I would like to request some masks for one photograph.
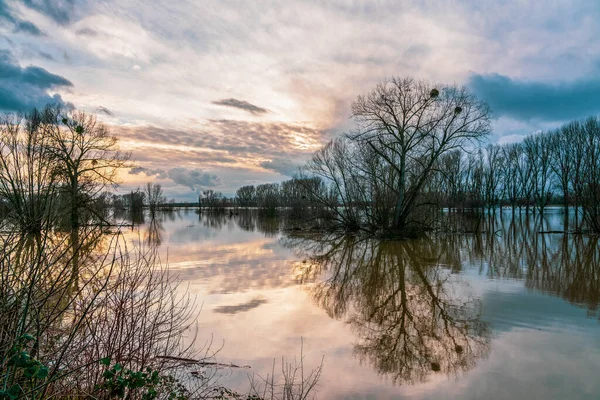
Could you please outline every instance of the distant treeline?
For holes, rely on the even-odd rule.
[[[560,204],[566,208],[573,207],[580,208],[586,219],[594,229],[600,228],[599,212],[600,200],[600,120],[596,117],[591,117],[585,120],[571,122],[556,129],[527,136],[522,142],[502,145],[491,145],[470,153],[458,151],[451,152],[440,159],[439,180],[442,205],[451,208],[475,207],[492,209],[499,206],[509,206],[513,208],[534,209],[541,212],[550,204]]]

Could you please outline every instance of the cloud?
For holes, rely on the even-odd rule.
[[[110,116],[114,116],[114,113],[110,110],[107,108],[102,106],[98,106],[96,109],[97,111],[105,114]]]
[[[93,29],[88,27],[83,27],[85,28],[78,29],[76,32],[77,35],[94,37],[98,35],[98,33],[97,31]]]
[[[14,32],[21,32],[28,33],[34,36],[44,36],[44,33],[35,25],[31,22],[23,20],[16,16],[14,14],[10,8],[4,0],[0,0],[0,21],[4,20],[5,21],[14,26]]]
[[[42,51],[38,51],[38,55],[43,58],[50,61],[56,61],[55,57],[52,55],[46,52]]]
[[[164,166],[193,168],[201,167],[203,171],[210,171],[219,177],[218,183],[209,180],[199,183],[212,184],[218,187],[220,191],[231,194],[238,188],[246,184],[258,184],[281,180],[283,176],[292,176],[299,164],[321,145],[324,138],[324,132],[306,125],[280,122],[258,122],[223,120],[210,120],[194,126],[178,129],[170,129],[153,126],[126,127],[113,125],[111,129],[131,151],[133,159],[145,167],[155,169],[147,172],[150,176],[157,176],[160,170],[164,171],[165,176],[181,185],[194,189],[188,178],[166,170]],[[141,169],[133,172],[143,173]],[[186,196],[181,192],[180,197]]]
[[[277,158],[272,160],[259,163],[259,165],[263,168],[277,172],[282,175],[292,177],[297,171],[299,166],[300,165],[287,159]]]
[[[0,19],[9,20],[7,21],[13,22],[14,18],[8,6],[5,1],[6,0],[0,0]]]
[[[214,151],[192,148],[184,150],[177,148],[154,147],[151,143],[143,144],[138,143],[133,153],[136,162],[150,163],[154,165],[165,165],[165,162],[170,162],[177,163],[181,165],[197,163],[199,160],[204,164],[220,165],[227,164],[234,165],[238,161],[233,157],[227,155],[226,152],[218,151]]]
[[[121,137],[151,144],[166,144],[176,146],[184,146],[191,150],[208,149],[219,151],[218,156],[257,157],[261,159],[276,157],[282,154],[310,153],[322,145],[323,132],[306,125],[280,122],[257,122],[226,120],[208,120],[202,127],[183,129],[168,129],[150,126],[141,126],[133,128],[118,128]]]
[[[71,21],[71,16],[72,12],[75,7],[73,0],[23,0],[23,3],[28,7],[48,17],[61,25],[68,25]]]
[[[248,112],[254,115],[261,115],[265,114],[269,112],[267,109],[257,106],[245,101],[232,98],[227,99],[223,99],[218,101],[214,101],[213,104],[240,109]]]
[[[566,82],[547,83],[543,82],[516,80],[502,74],[472,74],[468,81],[468,86],[482,99],[488,102],[496,117],[507,116],[519,120],[561,121],[580,118],[599,113],[600,109],[600,77],[593,77]]]
[[[180,167],[167,170],[147,168],[145,167],[134,167],[129,170],[129,174],[138,175],[142,173],[150,177],[155,177],[161,179],[165,179],[167,178],[179,185],[187,186],[193,191],[206,187],[212,187],[218,185],[220,181],[219,177],[215,174],[209,173],[199,169],[191,169]]]
[[[210,187],[215,186],[220,183],[220,180],[216,174],[208,173],[204,172],[200,169],[189,169],[180,167],[171,169],[168,172],[168,178],[178,184],[190,187],[190,189],[194,191],[197,189],[204,187]]]
[[[37,26],[32,23],[28,21],[20,21],[16,24],[15,29],[15,31],[20,32],[25,32],[35,36],[45,36],[45,35]]]
[[[143,167],[138,166],[130,168],[129,173],[130,174],[135,175],[144,174],[147,176],[152,177],[156,177],[162,179],[166,178],[167,177],[167,173],[163,170],[159,169],[154,169]]]
[[[64,102],[62,98],[59,94],[50,95],[47,90],[54,90],[73,86],[71,82],[63,77],[49,72],[43,68],[33,66],[29,66],[24,68],[20,67],[14,58],[6,51],[0,50],[0,110],[11,111],[26,111],[34,107],[42,107],[48,104],[56,104],[68,108],[73,108],[72,104]]]

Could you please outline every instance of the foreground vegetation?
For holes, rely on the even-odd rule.
[[[240,394],[219,384],[219,373],[210,342],[200,345],[196,341],[195,323],[198,315],[193,299],[179,288],[179,280],[160,262],[155,246],[127,243],[107,213],[105,191],[117,184],[116,178],[119,170],[129,166],[128,155],[119,152],[117,138],[110,135],[107,128],[92,116],[81,112],[66,113],[57,108],[50,107],[25,115],[6,115],[0,122],[0,212],[0,399],[86,398],[171,399],[206,398],[290,399],[307,397],[319,379],[321,368],[305,373],[302,362],[282,365],[281,383],[274,377],[254,377],[248,394]],[[155,219],[158,207],[164,200],[160,186],[149,183],[144,192],[151,219]]]

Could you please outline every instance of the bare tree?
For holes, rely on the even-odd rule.
[[[538,210],[542,213],[549,202],[552,195],[552,184],[550,171],[551,165],[549,136],[543,133],[530,136],[525,138],[524,143],[524,149],[528,162],[531,167],[533,185],[533,190]]]
[[[48,128],[48,121],[44,120],[44,115],[35,110],[25,116],[12,114],[3,116],[0,120],[0,196],[6,207],[6,216],[9,222],[18,227],[22,232],[39,233],[48,220],[54,217],[52,213],[56,196],[56,185],[57,181],[56,166],[49,154],[48,147],[48,137],[45,133]]]
[[[98,121],[95,116],[81,111],[65,115],[58,109],[46,108],[47,120],[55,120],[48,133],[50,137],[50,152],[57,165],[57,173],[64,185],[63,190],[69,200],[70,228],[75,231],[80,225],[83,210],[91,211],[90,205],[93,198],[100,193],[108,186],[117,186],[117,171],[126,166],[130,155],[119,152],[117,137],[111,134],[105,125]]]
[[[579,122],[575,121],[549,133],[550,137],[550,164],[553,174],[557,177],[558,186],[562,192],[563,196],[563,205],[567,211],[570,204],[572,191],[571,186],[571,182],[574,165],[572,158],[573,154],[571,142],[576,135],[579,127]]]
[[[584,141],[585,157],[583,163],[583,176],[581,188],[581,194],[583,214],[585,221],[594,232],[600,232],[600,120],[596,117],[590,117],[582,125],[584,136]]]
[[[279,184],[275,183],[271,184],[261,184],[256,187],[256,199],[257,205],[261,211],[265,212],[268,216],[274,216],[280,204],[280,191]]]
[[[504,198],[510,203],[513,213],[515,210],[521,195],[521,186],[519,182],[519,159],[521,156],[522,147],[518,144],[511,144],[502,146],[502,150],[505,161],[502,176],[503,174],[504,186]]]
[[[161,185],[157,183],[152,183],[148,182],[145,188],[146,200],[151,216],[154,216],[158,207],[162,204],[166,203],[166,198],[164,195],[163,190]]]
[[[364,181],[358,172],[355,145],[344,138],[337,138],[313,154],[305,168],[306,172],[314,176],[322,178],[329,185],[329,191],[313,193],[319,203],[331,210],[334,219],[347,228],[354,229],[360,225],[360,213],[356,205],[362,200],[360,194],[360,187],[364,185]]]
[[[489,111],[487,104],[478,100],[464,87],[436,85],[410,78],[394,78],[383,82],[366,96],[359,96],[352,106],[352,115],[357,124],[357,131],[350,136],[351,139],[369,147],[396,172],[396,181],[391,183],[396,197],[392,229],[399,230],[405,229],[411,215],[419,205],[417,201],[421,189],[430,175],[439,158],[447,152],[456,149],[463,149],[470,144],[483,138],[490,132]]]
[[[256,190],[254,185],[247,185],[239,188],[236,192],[236,198],[237,204],[241,207],[249,207],[255,205],[256,200],[255,195]]]
[[[223,197],[222,193],[215,191],[211,189],[207,189],[202,192],[200,199],[200,203],[202,207],[206,207],[210,211],[214,211],[219,209],[223,207],[222,203]]]

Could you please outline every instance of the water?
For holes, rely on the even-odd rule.
[[[549,210],[543,220],[524,216],[514,219],[507,212],[482,225],[483,234],[448,234],[429,239],[383,242],[331,235],[323,237],[285,230],[285,221],[261,218],[252,213],[235,216],[198,215],[194,210],[181,210],[160,215],[156,221],[138,226],[128,233],[130,240],[144,240],[149,246],[158,246],[161,256],[179,275],[184,289],[195,295],[202,308],[198,321],[198,346],[212,340],[212,348],[221,348],[217,356],[218,361],[252,368],[222,368],[222,383],[242,390],[248,383],[248,372],[266,376],[277,359],[276,373],[280,372],[281,357],[291,360],[300,356],[302,338],[305,371],[318,366],[324,356],[323,369],[316,394],[321,399],[351,398],[476,399],[600,399],[600,323],[597,307],[600,300],[600,246],[597,238],[579,235],[541,234],[537,232],[561,228],[564,219],[560,210]],[[468,231],[467,220],[457,226]]]

